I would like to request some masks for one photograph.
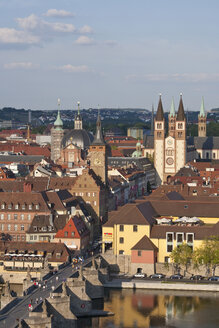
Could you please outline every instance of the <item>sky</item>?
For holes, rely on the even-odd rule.
[[[206,111],[219,106],[219,22],[218,18],[219,0],[186,0],[182,1],[170,0],[41,0],[0,0],[0,108],[5,107],[26,108],[48,110],[57,109],[57,98],[61,99],[61,109],[75,109],[79,100],[82,108],[111,107],[119,108],[128,107],[151,109],[153,103],[157,107],[159,95],[161,93],[165,111],[170,111],[172,96],[177,109],[180,93],[183,94],[184,108],[190,110],[200,110],[202,96],[204,97]]]

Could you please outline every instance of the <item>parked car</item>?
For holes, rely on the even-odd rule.
[[[176,280],[179,279],[183,279],[183,276],[180,274],[174,274],[170,276],[170,279]]]
[[[165,278],[165,275],[160,273],[157,273],[150,275],[150,278],[153,279],[161,279]]]
[[[138,273],[134,274],[133,278],[145,278],[147,275],[143,273]]]
[[[195,281],[199,280],[203,280],[205,278],[201,275],[192,275],[190,278],[190,280],[197,280]]]
[[[219,282],[219,276],[212,276],[207,279],[210,281],[212,281]]]

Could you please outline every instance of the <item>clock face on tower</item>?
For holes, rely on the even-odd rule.
[[[169,157],[166,159],[166,163],[169,165],[172,165],[174,162],[173,158]]]

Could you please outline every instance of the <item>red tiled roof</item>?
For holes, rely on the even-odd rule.
[[[86,226],[83,220],[80,216],[75,216],[69,220],[63,229],[60,230],[56,233],[55,238],[80,238],[90,233]],[[74,235],[71,234],[73,233]]]

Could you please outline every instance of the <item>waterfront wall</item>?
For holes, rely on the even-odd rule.
[[[219,285],[215,284],[210,284],[180,283],[162,282],[158,281],[154,282],[149,281],[124,281],[121,279],[116,279],[104,284],[104,287],[109,288],[123,288],[140,289],[161,290],[176,290],[197,291],[219,292]]]

